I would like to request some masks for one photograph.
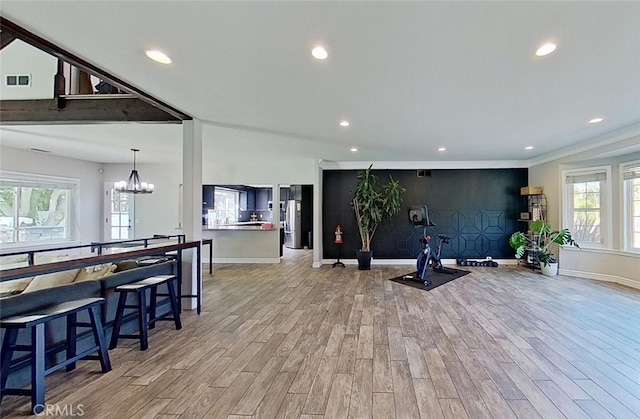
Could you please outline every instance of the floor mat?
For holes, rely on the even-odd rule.
[[[392,281],[417,288],[428,291],[439,286],[461,277],[471,272],[453,268],[446,268],[447,273],[435,272],[430,269],[426,278],[432,281],[432,285],[425,286],[422,280],[414,279],[406,279],[406,275],[417,277],[416,272],[409,274],[402,275],[402,276],[389,279]]]

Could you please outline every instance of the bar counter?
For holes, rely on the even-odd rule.
[[[213,263],[280,263],[280,226],[268,228],[264,228],[264,222],[240,222],[231,224],[223,224],[212,226],[203,226],[202,238],[213,240]]]

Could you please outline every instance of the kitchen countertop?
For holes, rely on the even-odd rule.
[[[274,228],[262,228],[261,226],[245,225],[220,225],[213,227],[203,227],[203,231],[214,231],[227,230],[258,231],[271,231],[276,229]]]
[[[270,228],[263,228],[263,225],[269,223],[265,221],[247,221],[245,222],[238,222],[227,224],[220,224],[213,226],[203,226],[203,231],[215,231],[226,230],[257,231],[271,231],[277,228],[274,226]]]

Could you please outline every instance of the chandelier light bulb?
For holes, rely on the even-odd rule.
[[[125,193],[142,194],[148,194],[153,192],[155,188],[154,184],[141,181],[140,177],[136,168],[136,153],[140,150],[136,149],[131,149],[134,153],[133,169],[131,173],[126,181],[119,181],[114,183],[114,189],[119,192]]]

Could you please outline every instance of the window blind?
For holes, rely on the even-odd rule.
[[[566,184],[572,184],[589,182],[606,181],[606,172],[597,172],[595,173],[584,174],[576,175],[567,175],[565,181],[566,179]]]
[[[636,163],[638,164],[634,164],[624,167],[623,172],[623,179],[625,180],[638,179],[640,178],[640,163]]]
[[[62,178],[50,176],[32,175],[13,172],[0,171],[0,186],[5,187],[16,187],[39,188],[66,189],[75,189],[78,184],[78,180],[74,179]]]

